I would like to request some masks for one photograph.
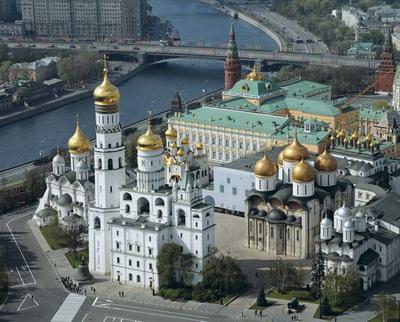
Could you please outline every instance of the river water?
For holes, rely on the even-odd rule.
[[[199,60],[176,60],[163,64],[157,64],[150,67],[132,79],[119,86],[121,94],[120,110],[122,125],[128,124],[144,118],[148,109],[156,113],[169,107],[170,101],[176,90],[180,92],[183,100],[186,101],[201,96],[204,88],[207,92],[223,87],[223,61]],[[85,133],[92,138],[95,134],[94,108],[92,99],[86,99],[49,112],[38,115],[0,128],[0,170],[30,161],[47,154],[58,145],[65,148],[68,138],[73,134],[75,127],[75,115],[79,114],[80,123]],[[199,2],[187,0],[149,0],[154,14],[172,22],[173,26],[179,31],[183,42],[203,42],[208,45],[218,46],[227,41],[231,21],[230,17]],[[264,49],[274,50],[278,48],[275,42],[265,34],[254,27],[242,21],[236,21],[235,26],[239,47],[258,46]]]

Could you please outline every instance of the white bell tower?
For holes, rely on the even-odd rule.
[[[119,188],[126,183],[125,164],[125,148],[122,144],[122,135],[119,111],[119,102],[120,94],[117,88],[111,84],[108,78],[108,70],[105,58],[104,60],[105,64],[104,69],[104,78],[102,84],[97,87],[94,92],[96,124],[96,144],[94,150],[95,190],[95,204],[90,208],[89,217],[89,269],[93,272],[106,274],[110,273],[111,265],[109,222],[111,218],[119,215]]]

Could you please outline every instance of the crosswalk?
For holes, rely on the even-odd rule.
[[[75,294],[69,294],[52,319],[51,322],[72,322],[75,316],[86,298],[86,296],[79,295]]]

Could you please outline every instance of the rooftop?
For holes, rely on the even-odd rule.
[[[373,199],[367,204],[370,209],[378,218],[383,220],[397,227],[400,227],[400,212],[394,210],[396,209],[400,209],[400,195],[394,192],[390,192],[390,193]]]
[[[285,82],[279,83],[282,88],[285,89],[288,97],[306,98],[319,92],[326,92],[331,90],[331,86],[305,80],[290,80]]]

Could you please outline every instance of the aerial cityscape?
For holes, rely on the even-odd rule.
[[[176,322],[273,321],[400,322],[400,1],[394,0],[1,0],[0,5],[0,212],[0,321],[103,322]]]

